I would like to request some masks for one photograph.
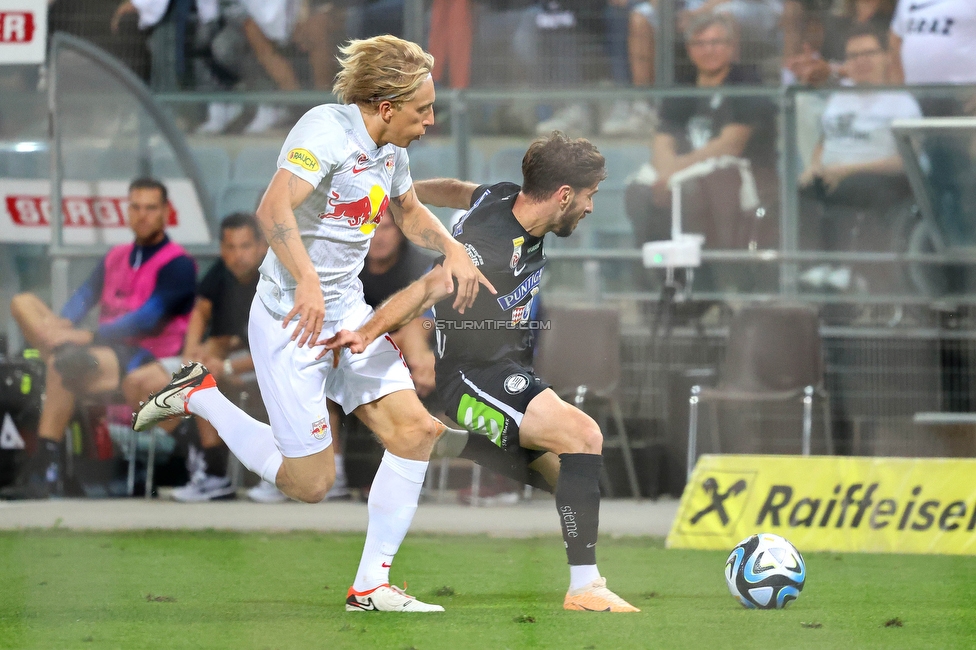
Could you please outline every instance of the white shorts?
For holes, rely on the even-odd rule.
[[[269,313],[257,295],[252,303],[248,328],[249,344],[261,393],[279,450],[286,457],[305,457],[326,449],[333,442],[326,398],[336,401],[347,414],[362,405],[394,392],[415,389],[409,371],[399,350],[388,335],[378,338],[363,353],[354,355],[346,349],[342,350],[338,367],[333,369],[333,356],[329,353],[320,360],[315,358],[323,348],[298,347],[291,337],[295,327],[295,320],[282,329],[282,321]],[[374,311],[363,302],[350,309],[341,320],[324,322],[321,336],[325,338],[342,329],[354,330],[370,318]]]

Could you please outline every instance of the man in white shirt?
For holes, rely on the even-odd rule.
[[[919,105],[910,93],[886,91],[840,91],[830,94],[821,120],[822,136],[814,151],[811,163],[799,180],[804,199],[804,221],[807,245],[822,250],[885,250],[891,245],[890,224],[884,222],[885,215],[893,205],[909,196],[910,192],[890,125],[896,119],[922,117]],[[885,34],[867,26],[854,29],[846,40],[844,65],[847,76],[858,87],[882,86],[888,83],[889,60]],[[836,269],[821,264],[802,275],[807,284],[847,286],[852,278],[848,267]]]
[[[893,55],[892,82],[909,84],[946,83],[969,84],[976,83],[976,3],[971,0],[900,0],[891,23],[890,49]]]
[[[350,43],[342,49],[341,68],[333,92],[343,104],[315,106],[298,121],[282,147],[277,170],[256,214],[270,245],[250,313],[249,336],[255,368],[271,426],[255,421],[221,395],[207,369],[195,362],[184,367],[162,391],[150,398],[133,419],[138,430],[164,418],[191,413],[208,419],[241,462],[295,500],[320,502],[334,481],[335,467],[327,399],[338,403],[346,413],[355,413],[380,439],[387,449],[372,485],[369,500],[369,524],[360,569],[347,596],[346,611],[444,611],[440,606],[424,604],[389,584],[389,568],[415,513],[432,445],[443,428],[422,406],[400,352],[388,335],[379,339],[363,354],[318,355],[316,343],[342,329],[354,329],[371,317],[358,276],[376,226],[388,208],[409,240],[444,254],[452,292],[458,278],[456,305],[461,311],[473,304],[480,282],[495,291],[469,258],[467,252],[415,196],[405,147],[422,136],[434,120],[433,58],[415,44],[387,35]]]

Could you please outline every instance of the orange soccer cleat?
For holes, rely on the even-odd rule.
[[[641,611],[625,601],[606,587],[606,579],[601,577],[579,589],[569,591],[564,600],[564,609],[580,611],[637,612]]]

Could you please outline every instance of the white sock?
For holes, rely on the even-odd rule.
[[[368,502],[369,520],[364,550],[353,588],[361,593],[389,583],[389,569],[395,555],[408,530],[416,511],[427,468],[428,462],[400,458],[386,451],[371,486]]]
[[[221,438],[246,468],[258,474],[274,486],[283,458],[276,445],[270,426],[254,419],[232,403],[215,387],[193,391],[188,401],[188,411],[205,419],[214,426]]]
[[[596,564],[593,565],[570,565],[571,580],[569,590],[573,591],[584,587],[601,576]]]
[[[347,479],[345,474],[343,454],[337,453],[334,454],[335,470],[335,480],[334,487],[345,488],[347,487]]]

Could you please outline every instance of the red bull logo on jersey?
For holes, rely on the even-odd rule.
[[[389,198],[380,186],[374,185],[367,196],[351,201],[342,201],[339,193],[333,190],[328,200],[329,210],[319,215],[319,219],[345,219],[349,226],[357,228],[366,235],[371,234],[382,219],[389,205]]]

